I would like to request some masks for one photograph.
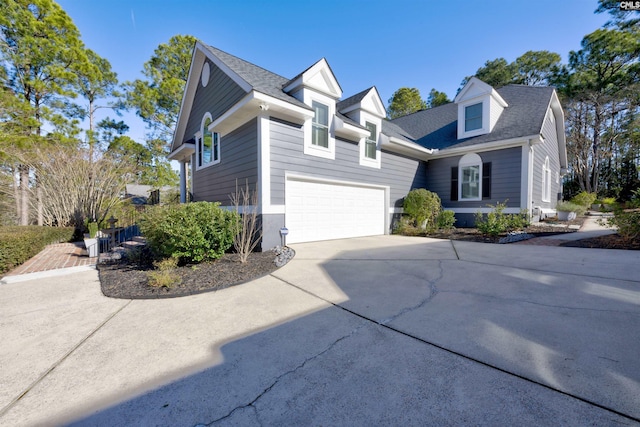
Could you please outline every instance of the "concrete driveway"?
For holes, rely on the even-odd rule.
[[[536,246],[492,245],[395,236],[376,237],[293,245],[298,254],[293,261],[270,276],[218,292],[168,300],[112,300],[101,295],[96,271],[0,285],[0,425],[320,425],[640,425],[640,256],[637,252]]]

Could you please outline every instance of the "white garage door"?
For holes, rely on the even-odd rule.
[[[364,186],[348,185],[293,179],[289,178],[286,183],[285,206],[286,226],[289,230],[286,243],[295,243],[385,234],[385,190],[381,188],[373,188]]]

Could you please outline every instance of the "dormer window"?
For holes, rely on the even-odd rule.
[[[365,143],[365,156],[367,159],[371,159],[375,160],[377,152],[377,126],[374,124],[366,121],[365,126],[370,132],[370,135],[366,138]]]
[[[313,100],[312,107],[315,113],[312,126],[312,145],[327,148],[329,147],[329,107]]]
[[[482,103],[478,103],[465,107],[465,132],[481,129],[483,124],[482,115],[483,106]]]

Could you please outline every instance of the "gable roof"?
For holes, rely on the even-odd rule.
[[[546,113],[555,89],[551,87],[540,87],[520,85],[509,85],[496,90],[508,105],[503,112],[491,133],[463,139],[457,139],[458,105],[453,103],[421,111],[390,121],[403,130],[408,135],[413,135],[414,141],[426,148],[435,149],[460,148],[485,143],[512,139],[540,134]]]
[[[216,48],[202,43],[210,52],[218,58],[234,72],[251,86],[253,90],[269,95],[273,97],[293,104],[303,108],[310,109],[309,107],[297,99],[287,94],[282,89],[289,81],[289,79],[272,72],[228,53]]]

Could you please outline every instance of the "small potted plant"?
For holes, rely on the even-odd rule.
[[[559,202],[556,207],[557,214],[560,221],[570,221],[574,219],[579,215],[585,214],[586,207],[574,203],[568,202]]]
[[[596,199],[591,205],[591,210],[595,211],[599,211],[601,207],[602,203],[603,202],[599,199]]]
[[[99,252],[98,241],[96,236],[98,231],[98,223],[90,221],[86,223],[89,233],[84,235],[84,241],[89,257],[97,257]]]
[[[616,199],[613,197],[608,197],[603,199],[602,200],[603,210],[606,212],[610,212],[614,210],[616,202]]]

